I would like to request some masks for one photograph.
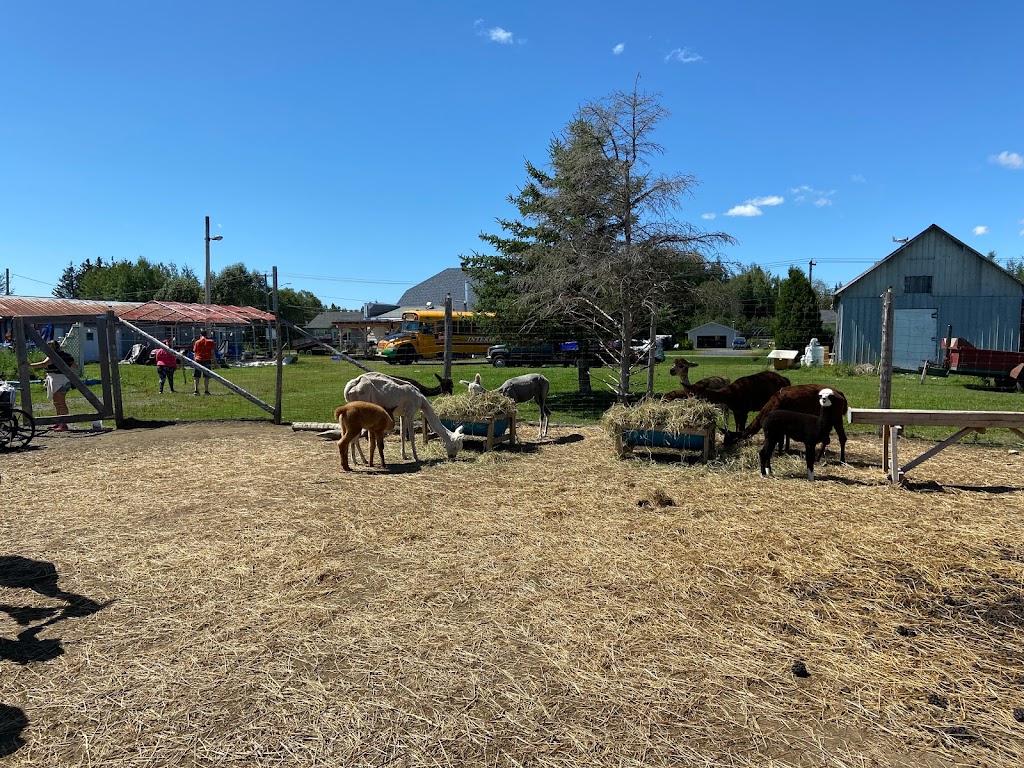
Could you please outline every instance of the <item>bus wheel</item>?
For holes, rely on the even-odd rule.
[[[399,364],[404,365],[409,365],[415,361],[415,355],[413,351],[410,347],[401,347],[398,351],[397,355]]]

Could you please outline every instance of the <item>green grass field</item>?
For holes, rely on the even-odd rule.
[[[155,367],[120,365],[120,372],[125,416],[140,421],[198,421],[224,419],[270,419],[270,414],[214,382],[211,387],[214,396],[193,398],[191,379],[184,385],[178,372],[177,394],[159,394]],[[592,369],[592,395],[580,396],[576,369],[551,366],[540,368],[494,368],[484,361],[458,361],[452,370],[457,392],[465,390],[458,382],[480,373],[485,388],[492,389],[510,377],[540,370],[551,382],[550,404],[555,424],[595,424],[615,400],[606,381],[615,374],[607,368]],[[342,403],[345,382],[362,372],[353,365],[324,356],[302,355],[297,363],[284,366],[282,405],[285,422],[330,421],[334,407]],[[892,382],[892,408],[1024,411],[1024,394],[981,389],[980,380],[968,377],[928,378],[923,385],[916,374],[898,374]],[[879,381],[876,375],[853,375],[847,367],[825,367],[782,371],[794,384],[817,383],[842,390],[852,407],[878,407]],[[691,371],[691,381],[716,374],[734,379],[769,368],[763,350],[747,356],[718,357],[684,353],[699,366]],[[235,384],[273,405],[276,367],[232,368],[217,371]],[[403,366],[391,366],[373,361],[369,367],[434,384],[443,366],[434,362]],[[673,355],[656,368],[655,392],[659,394],[678,388],[678,381],[669,374]],[[33,390],[37,413],[52,415],[51,407],[40,390]],[[1001,429],[989,433],[994,441],[1020,444],[1019,438]],[[531,403],[520,405],[520,417],[534,422],[538,417],[538,408]],[[925,437],[942,437],[949,430],[920,428],[908,433]],[[85,401],[73,392],[68,398],[72,412],[85,412]],[[646,379],[646,370],[635,377],[633,391],[642,393]],[[98,376],[98,366],[86,365],[85,376]],[[856,426],[851,431],[873,431],[872,427]]]

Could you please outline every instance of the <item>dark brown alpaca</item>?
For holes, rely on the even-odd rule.
[[[847,439],[843,423],[848,409],[848,402],[844,394],[837,389],[816,384],[802,384],[783,388],[776,392],[760,411],[748,427],[739,432],[725,434],[725,446],[730,445],[743,438],[749,438],[758,433],[767,414],[775,410],[782,410],[817,416],[821,411],[819,392],[829,388],[831,394],[831,405],[827,412],[832,426],[838,436],[840,447],[840,461],[845,463],[845,446]],[[825,452],[823,446],[818,458]]]
[[[724,388],[715,389],[699,382],[691,386],[687,391],[687,397],[696,397],[715,403],[727,406],[732,413],[738,431],[743,431],[748,414],[753,411],[759,411],[779,389],[790,385],[790,380],[772,371],[763,371],[755,374],[739,378]]]

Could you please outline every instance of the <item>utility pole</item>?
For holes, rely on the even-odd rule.
[[[809,281],[813,287],[813,267],[817,264],[813,259],[809,261],[809,270],[808,275]]]
[[[205,220],[205,303],[208,307],[211,303],[210,265],[210,244],[211,240],[221,240],[224,238],[219,235],[212,237],[210,235],[210,217],[206,215]]]

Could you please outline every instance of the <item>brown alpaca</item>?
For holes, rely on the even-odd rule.
[[[758,373],[739,378],[731,384],[720,389],[711,388],[698,383],[687,390],[687,397],[696,397],[715,403],[727,406],[732,413],[738,432],[745,428],[748,413],[759,411],[778,390],[791,384],[788,379],[772,371],[763,371]]]
[[[738,440],[751,437],[761,430],[763,421],[767,414],[775,410],[781,410],[816,415],[821,412],[820,392],[826,389],[825,385],[815,384],[804,384],[784,387],[776,392],[764,406],[748,427],[741,432],[727,433],[724,440],[726,447]],[[832,427],[836,431],[840,445],[840,462],[845,464],[845,446],[847,439],[843,421],[848,410],[848,400],[839,389],[828,388],[831,393],[831,407],[827,410]],[[821,458],[825,451],[824,444],[817,458]],[[788,439],[785,447],[789,449]]]
[[[369,436],[369,465],[373,467],[374,449],[378,449],[382,467],[386,468],[384,453],[384,436],[394,429],[395,423],[392,414],[381,406],[366,401],[353,401],[335,409],[334,414],[342,430],[342,436],[338,443],[341,462],[344,471],[351,471],[349,464],[349,451],[353,441],[358,440],[362,430],[366,430]]]
[[[688,374],[689,370],[699,366],[697,362],[692,362],[680,357],[675,359],[672,367],[669,372],[674,376],[678,376],[682,388],[668,392],[662,398],[663,403],[688,397],[691,387],[714,389],[722,389],[730,384],[730,379],[720,376],[712,376],[701,379],[695,384],[691,384]],[[729,407],[724,404],[720,404],[723,414],[723,424],[727,429],[729,422]]]

